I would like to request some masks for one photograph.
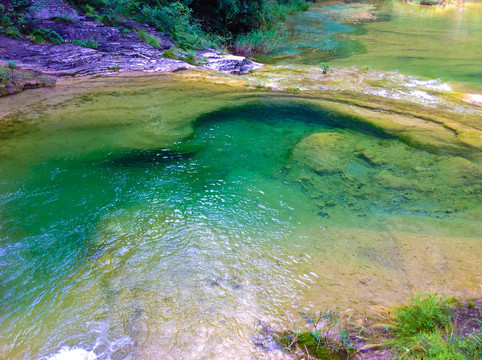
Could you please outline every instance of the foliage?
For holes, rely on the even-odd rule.
[[[90,39],[86,42],[81,40],[74,40],[73,39],[72,44],[80,46],[87,48],[96,49],[99,47],[99,42],[95,40]]]
[[[239,55],[250,56],[261,53],[269,53],[284,43],[288,38],[287,32],[282,28],[278,29],[268,29],[270,30],[260,29],[254,30],[248,33],[239,35],[236,39],[234,46],[234,52]]]
[[[322,359],[326,360],[347,359],[355,351],[348,338],[348,333],[343,329],[350,318],[348,312],[332,311],[326,310],[318,313],[307,314],[302,311],[303,319],[312,329],[309,331],[305,331],[301,332],[297,331],[295,325],[295,331],[278,334],[277,340],[286,350],[303,356],[308,355],[308,358]]]
[[[170,36],[179,49],[192,49],[221,48],[230,43],[238,52],[250,55],[271,51],[282,43],[287,37],[286,31],[279,25],[287,15],[308,9],[307,0],[220,0],[216,1],[194,0],[67,0],[73,5],[89,16],[107,25],[123,28],[129,27],[128,17],[150,25]],[[21,38],[28,36],[36,42],[51,42],[59,44],[64,42],[60,35],[49,29],[40,28],[32,19],[24,19],[24,12],[15,10],[29,5],[32,0],[13,0],[10,8],[14,16],[7,16],[5,11],[0,9],[0,33],[7,36]],[[139,34],[142,40],[157,48],[156,41],[145,34]],[[73,21],[68,18],[58,18],[57,21]]]
[[[320,65],[320,69],[321,68],[323,73],[326,74],[329,72],[333,72],[333,70],[330,66],[330,65],[325,63],[321,63]]]
[[[0,86],[3,87],[10,83],[12,80],[12,79],[11,75],[6,67],[0,65]]]
[[[399,307],[394,310],[384,309],[379,317],[385,321],[382,325],[376,319],[352,322],[348,312],[330,311],[308,314],[302,312],[302,318],[309,330],[297,331],[295,323],[294,330],[276,334],[276,340],[289,352],[299,358],[332,360],[333,359],[349,359],[358,351],[382,351],[381,355],[387,358],[421,360],[480,360],[482,356],[482,316],[481,309],[469,314],[462,309],[467,308],[454,298],[443,298],[436,293],[431,294],[418,294],[410,300],[408,305]],[[456,324],[454,319],[464,319],[464,324]],[[471,321],[472,325],[466,328],[467,321]],[[472,308],[476,308],[476,304],[471,303]],[[464,314],[469,317],[461,318]],[[370,353],[366,354],[370,359]]]
[[[398,308],[394,313],[396,325],[394,329],[399,337],[408,337],[423,332],[429,332],[446,327],[450,322],[450,311],[451,305],[447,300],[442,298],[438,293],[431,294],[417,294],[411,299],[408,306]]]
[[[393,318],[395,324],[391,327],[395,336],[384,344],[392,349],[399,356],[406,356],[410,358],[429,360],[436,360],[449,359],[453,360],[480,359],[482,352],[481,331],[474,332],[467,337],[458,334],[451,321],[451,310],[453,306],[453,299],[444,299],[436,293],[431,294],[420,294],[411,299],[409,305],[396,309]]]
[[[20,32],[16,26],[12,15],[9,15],[5,14],[0,17],[0,34],[13,38],[21,38],[22,36]]]
[[[174,2],[165,6],[155,8],[155,7],[144,6],[141,11],[138,19],[169,35],[180,48],[187,49],[200,49],[212,46],[212,44],[207,35],[201,28],[192,18],[192,11],[184,5],[178,2]]]
[[[31,1],[29,0],[11,0],[12,5],[14,8],[18,8],[25,7],[29,5],[30,5]]]
[[[191,50],[185,50],[173,47],[163,52],[162,57],[165,58],[170,58],[179,60],[184,61],[188,63],[194,65],[198,65],[201,61],[202,63],[203,59],[198,58],[196,54],[196,53]]]
[[[280,37],[274,35],[280,35],[279,23],[289,14],[308,9],[308,5],[305,0],[222,0],[209,2],[201,0],[107,0],[69,0],[73,5],[85,11],[88,16],[93,16],[109,25],[117,25],[122,22],[124,16],[131,17],[141,22],[148,24],[169,35],[180,49],[202,49],[211,47],[218,48],[235,40],[240,44],[240,52],[247,50],[248,53],[270,51],[281,43]]]
[[[14,61],[7,61],[7,63],[6,64],[9,69],[15,69],[17,67],[17,63]]]
[[[140,39],[151,46],[158,49],[160,48],[159,39],[146,32],[142,30],[138,30],[139,38]]]
[[[37,28],[32,31],[32,32],[29,37],[34,41],[40,43],[46,42],[50,42],[56,44],[60,44],[64,43],[64,39],[54,30],[49,28]]]

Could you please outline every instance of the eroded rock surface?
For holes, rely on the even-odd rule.
[[[25,40],[0,37],[0,61],[16,61],[20,66],[37,69],[58,76],[93,75],[121,71],[139,71],[170,72],[179,70],[195,68],[195,66],[180,60],[162,57],[163,52],[173,46],[171,39],[163,33],[152,27],[127,18],[122,19],[117,27],[108,26],[91,18],[78,13],[74,8],[60,0],[40,0],[32,2],[31,6],[25,10],[25,14],[35,21],[40,28],[55,30],[66,42],[59,45],[48,43],[38,44]],[[207,59],[203,67],[231,74],[244,74],[262,66],[243,57],[222,54],[212,50],[200,52],[200,56]],[[140,33],[147,34],[148,38],[154,42],[155,46],[144,41],[140,37]]]
[[[204,66],[202,67],[234,75],[238,75],[245,74],[253,70],[261,68],[263,65],[259,63],[254,62],[244,57],[228,54],[225,55],[215,51],[202,51],[198,54],[206,59]]]

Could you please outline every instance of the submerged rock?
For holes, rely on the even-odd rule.
[[[351,155],[357,148],[356,144],[348,140],[351,140],[344,135],[337,133],[333,133],[319,133],[313,134],[304,139],[299,142],[293,151],[293,158],[302,161],[316,172],[320,174],[331,174],[343,172],[347,164],[347,159],[350,159]]]

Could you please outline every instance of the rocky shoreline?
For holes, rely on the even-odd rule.
[[[115,27],[106,25],[90,17],[78,13],[74,8],[59,0],[49,0],[41,2],[35,2],[26,10],[25,15],[40,26],[61,36],[63,43],[36,43],[28,39],[18,39],[0,36],[0,65],[13,60],[19,68],[57,77],[70,76],[89,76],[113,73],[138,71],[153,72],[172,72],[200,67],[235,75],[245,74],[263,66],[244,57],[221,53],[211,49],[193,52],[190,60],[176,55],[164,53],[174,47],[172,40],[163,33],[149,26],[127,18],[123,19],[122,24]],[[18,92],[19,86],[3,86],[2,95]],[[43,85],[40,81],[35,87]]]

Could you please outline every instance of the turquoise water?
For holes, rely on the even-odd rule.
[[[452,7],[430,6],[421,6],[396,0],[350,3],[331,3],[321,2],[313,4],[309,11],[292,16],[288,21],[288,26],[293,35],[291,40],[287,44],[268,56],[260,57],[261,62],[317,65],[321,63],[327,63],[332,66],[353,66],[384,71],[397,71],[405,74],[453,82],[457,87],[471,91],[481,92],[482,76],[480,62],[482,54],[480,39],[482,35],[482,3],[478,1],[464,2]],[[353,16],[365,12],[373,12],[377,20],[372,20],[361,17],[361,21],[353,23]]]
[[[2,128],[0,164],[1,174],[0,194],[1,350],[2,358],[19,359],[50,357],[61,351],[83,351],[93,357],[119,359],[246,358],[266,355],[252,340],[257,328],[267,322],[279,329],[291,324],[300,310],[316,309],[334,302],[347,305],[362,301],[394,301],[426,286],[471,289],[478,285],[475,257],[480,247],[478,216],[481,208],[481,167],[476,160],[428,153],[369,129],[359,129],[343,117],[297,105],[295,100],[240,93],[234,105],[219,94],[206,92],[200,101],[202,89],[183,90],[182,86],[152,89],[129,82],[127,91],[96,93],[94,102],[87,96],[41,113],[41,122],[18,118]],[[429,245],[435,250],[420,260],[413,256]],[[183,111],[196,114],[193,125],[178,115]],[[217,103],[212,111],[202,111],[199,102]],[[361,278],[371,281],[371,290],[364,289]],[[425,271],[426,279],[420,279],[419,271]]]

